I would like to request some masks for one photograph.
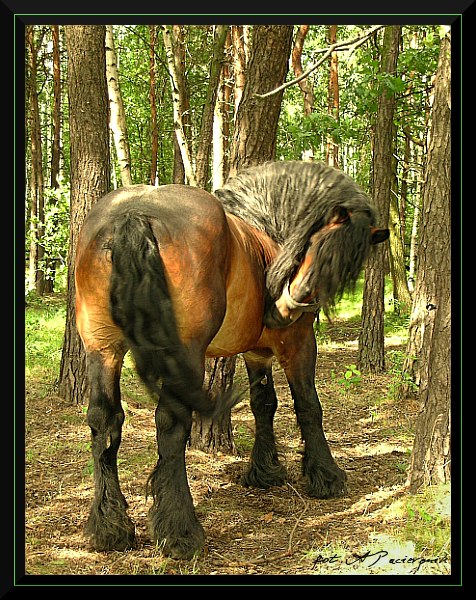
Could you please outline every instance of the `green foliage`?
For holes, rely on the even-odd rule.
[[[378,518],[391,524],[386,533],[371,533],[367,542],[361,543],[351,540],[335,543],[327,542],[309,552],[306,557],[311,563],[316,574],[334,573],[339,574],[424,575],[449,574],[451,566],[451,533],[450,486],[445,484],[426,488],[423,493],[413,496],[406,496],[389,501],[386,506],[378,511]]]
[[[406,357],[404,352],[396,350],[397,351],[390,351],[386,354],[390,365],[388,371],[392,376],[392,382],[389,388],[389,397],[396,397],[403,386],[408,391],[418,392],[418,385],[413,380],[410,374],[403,370],[403,364]],[[411,357],[415,360],[418,357]]]
[[[239,453],[248,454],[252,450],[254,442],[254,438],[253,433],[246,427],[241,425],[234,429],[233,435],[236,447]]]
[[[362,375],[360,369],[359,371],[354,363],[350,365],[346,365],[345,368],[340,377],[336,374],[334,370],[331,370],[331,378],[334,380],[348,392],[352,387],[356,386],[360,386],[362,382]]]
[[[67,257],[69,241],[69,222],[70,218],[69,207],[69,187],[63,179],[58,189],[44,188],[44,222],[41,234],[41,245],[45,251],[43,257],[38,263],[38,268],[42,270],[46,279],[53,279],[55,283],[55,291],[64,291],[66,287],[67,269]],[[32,231],[29,227],[26,233],[26,247],[28,248],[31,242]],[[26,284],[25,291],[27,296],[33,294]],[[37,217],[34,222],[36,229],[41,227]]]
[[[404,504],[406,515],[405,535],[414,540],[417,551],[426,551],[429,547],[437,555],[449,554],[450,550],[451,532],[450,526],[451,518],[451,490],[449,484],[441,484],[436,486],[430,486],[418,494],[407,499]]]
[[[63,301],[48,302],[35,298],[32,294],[29,298],[25,318],[25,366],[27,375],[36,376],[45,381],[54,381],[59,370],[65,322],[66,309]]]

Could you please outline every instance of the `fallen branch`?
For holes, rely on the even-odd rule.
[[[378,25],[373,27],[361,36],[352,39],[334,43],[327,48],[318,50],[317,53],[324,53],[323,57],[314,65],[299,76],[291,81],[285,83],[271,91],[264,94],[259,94],[255,93],[254,96],[261,99],[271,96],[289,87],[298,83],[307,77],[327,60],[333,51],[349,51],[350,55],[360,46],[364,43],[377,31],[386,25]]]

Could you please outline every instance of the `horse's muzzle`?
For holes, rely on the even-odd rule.
[[[299,302],[293,299],[289,290],[289,284],[285,284],[281,297],[272,304],[266,312],[264,317],[264,321],[265,326],[271,329],[282,328],[286,327],[297,321],[304,312],[311,312],[316,313],[319,308],[319,302],[315,301],[306,303]]]

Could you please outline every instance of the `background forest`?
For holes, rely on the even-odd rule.
[[[313,158],[337,165],[371,192],[372,153],[378,97],[383,87],[395,92],[394,179],[392,198],[392,226],[402,247],[408,284],[411,288],[414,279],[418,216],[428,135],[433,77],[436,71],[440,39],[440,26],[403,26],[396,76],[379,74],[379,64],[383,30],[371,37],[366,44],[340,47],[304,80],[286,89],[283,98],[276,141],[276,158],[282,160]],[[27,158],[26,218],[28,237],[27,293],[64,290],[68,235],[68,209],[70,177],[69,125],[66,81],[67,67],[63,28],[58,26],[30,26],[27,33]],[[117,80],[110,74],[111,108],[111,136],[112,188],[129,182],[161,184],[187,181],[174,137],[173,106],[168,63],[161,26],[110,26],[110,68],[117,68]],[[211,75],[217,43],[216,26],[174,26],[177,73],[183,103],[183,126],[191,159],[196,165],[205,144],[212,150],[203,183],[208,190],[216,189],[227,176],[234,121],[243,87],[251,26],[232,26],[226,33],[214,115],[213,138],[205,140],[201,134],[203,120],[215,83]],[[287,79],[292,80],[317,63],[331,43],[354,40],[370,29],[363,26],[298,26]],[[408,302],[405,279],[395,286],[395,302]],[[116,101],[121,108],[113,111]]]
[[[91,58],[92,71],[76,72],[71,67],[89,61],[79,33],[87,40],[89,26],[27,25],[25,29],[25,177],[25,258],[27,401],[27,562],[32,573],[297,573],[314,573],[321,562],[332,573],[330,557],[354,551],[350,538],[366,550],[371,528],[379,544],[395,544],[397,554],[434,558],[435,572],[449,574],[450,388],[450,110],[450,28],[437,25],[368,26],[360,25],[106,25],[104,29],[108,105],[78,109],[98,76]],[[194,496],[202,502],[203,520],[212,533],[210,555],[191,567],[168,563],[139,535],[139,548],[110,564],[87,550],[79,534],[92,490],[84,396],[86,387],[79,340],[74,328],[72,272],[75,240],[84,214],[105,190],[136,183],[197,185],[213,192],[241,168],[269,160],[319,160],[345,171],[363,187],[376,205],[382,226],[390,227],[390,242],[371,255],[355,295],[345,296],[336,320],[320,325],[317,382],[330,423],[330,436],[353,480],[349,497],[323,506],[306,502],[299,491],[299,474],[293,474],[292,418],[281,417],[278,427],[285,440],[293,485],[255,497],[232,483],[238,479],[236,457],[250,454],[249,409],[238,407],[232,422],[219,425],[220,441],[227,440],[217,461],[203,450],[218,449],[202,434],[192,437],[189,458]],[[127,357],[123,377],[126,413],[132,440],[123,449],[141,448],[136,471],[124,471],[137,523],[145,515],[142,494],[148,466],[153,464],[153,418],[144,390],[132,383],[132,367]],[[229,378],[241,381],[243,366],[222,364],[219,385],[229,385]],[[440,484],[419,501],[401,499],[408,484],[414,493],[424,485]],[[98,181],[88,181],[86,162],[108,163]],[[245,559],[269,528],[258,558]],[[99,122],[104,118],[107,140],[101,138]],[[341,530],[329,519],[341,514]],[[284,392],[280,402],[291,405]]]

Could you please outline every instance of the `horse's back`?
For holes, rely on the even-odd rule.
[[[154,226],[159,228],[162,223],[161,237],[174,237],[182,233],[191,234],[194,228],[208,229],[205,224],[210,223],[212,229],[216,230],[224,227],[225,219],[223,208],[216,198],[204,190],[190,186],[178,184],[172,184],[156,187],[148,185],[139,184],[120,188],[110,192],[104,196],[92,207],[85,220],[82,230],[80,243],[86,244],[101,231],[111,231],[115,222],[123,216],[133,212],[147,216],[154,220]]]

